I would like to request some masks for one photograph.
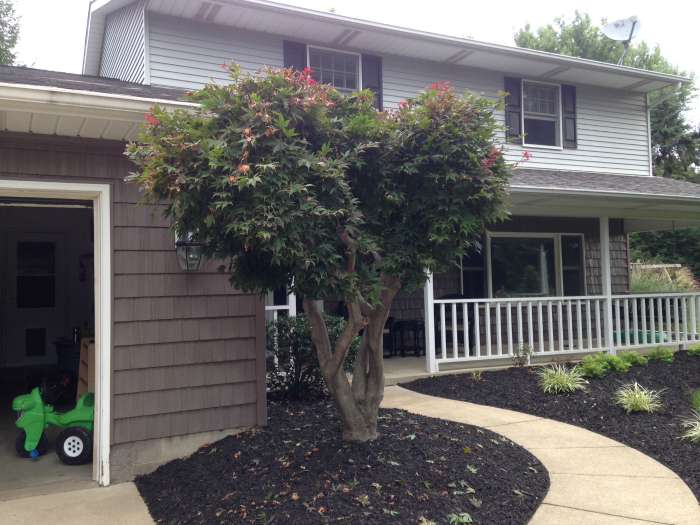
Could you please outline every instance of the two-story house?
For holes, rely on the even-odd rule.
[[[93,225],[94,306],[96,421],[93,477],[103,484],[124,479],[227,431],[265,423],[264,305],[257,298],[234,291],[212,263],[187,273],[177,264],[174,235],[155,207],[138,205],[138,191],[123,182],[130,166],[121,154],[151,104],[187,108],[181,94],[210,82],[227,82],[226,63],[235,62],[250,73],[266,66],[312,68],[314,77],[343,91],[373,89],[378,110],[390,110],[435,81],[448,81],[459,90],[470,90],[495,99],[507,91],[506,106],[497,116],[504,128],[498,137],[509,161],[518,164],[511,186],[511,220],[488,229],[481,253],[457,262],[450,273],[432,276],[421,294],[402,294],[395,303],[389,347],[418,341],[427,353],[420,370],[504,362],[523,352],[540,360],[663,343],[678,344],[699,340],[699,294],[629,295],[628,232],[676,228],[700,222],[700,186],[651,176],[649,93],[674,89],[688,79],[621,66],[396,27],[259,0],[94,0],[90,5],[82,76],[15,68],[0,68],[0,202],[59,208],[82,203],[89,208]],[[22,321],[14,340],[34,345],[19,354],[35,353],[39,328]],[[55,263],[37,267],[55,279],[34,282],[35,292],[59,279]],[[61,240],[44,241],[30,253],[48,256]],[[295,309],[293,300],[268,304],[268,314]],[[41,302],[43,308],[59,308],[56,295]],[[3,308],[19,320],[17,303]],[[7,279],[22,277],[15,262]],[[14,242],[32,242],[30,230]],[[25,253],[5,244],[8,255]],[[9,341],[0,340],[0,356]]]

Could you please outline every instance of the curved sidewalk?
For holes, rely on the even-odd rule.
[[[691,491],[675,473],[655,460],[638,451],[618,442],[582,428],[548,419],[503,409],[420,394],[397,386],[386,387],[383,407],[403,409],[421,415],[482,427],[498,433],[523,446],[539,459],[549,472],[551,485],[543,503],[532,518],[530,525],[632,525],[655,524],[700,525],[700,506]]]

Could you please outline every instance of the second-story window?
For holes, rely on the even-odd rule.
[[[347,53],[320,48],[308,47],[308,61],[311,69],[313,78],[319,82],[330,84],[340,91],[349,93],[361,89],[361,80],[360,76],[361,66],[360,62],[361,58],[359,54]]]
[[[561,147],[561,118],[560,85],[523,81],[522,86],[523,129],[524,135],[524,145],[557,147]]]

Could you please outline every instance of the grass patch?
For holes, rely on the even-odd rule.
[[[579,366],[568,369],[565,365],[555,364],[550,366],[543,368],[538,372],[540,386],[543,392],[547,394],[563,394],[572,393],[578,390],[583,390],[587,383]]]
[[[649,361],[660,361],[668,363],[672,363],[674,360],[674,352],[672,348],[664,347],[657,347],[650,352],[647,357],[648,357]]]
[[[700,413],[697,409],[693,411],[692,416],[685,419],[682,423],[682,425],[685,430],[681,437],[682,439],[690,441],[696,444],[700,444]]]
[[[623,386],[616,391],[614,397],[615,404],[619,405],[628,413],[640,412],[651,413],[655,412],[662,408],[661,395],[659,391],[647,389],[635,382]]]

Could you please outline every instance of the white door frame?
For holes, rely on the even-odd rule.
[[[73,183],[46,181],[33,181],[0,179],[0,196],[89,200],[93,202],[94,232],[94,252],[95,334],[95,407],[94,430],[93,477],[100,485],[107,486],[110,482],[110,452],[111,418],[110,410],[111,366],[112,277],[111,260],[111,189],[109,184]]]

